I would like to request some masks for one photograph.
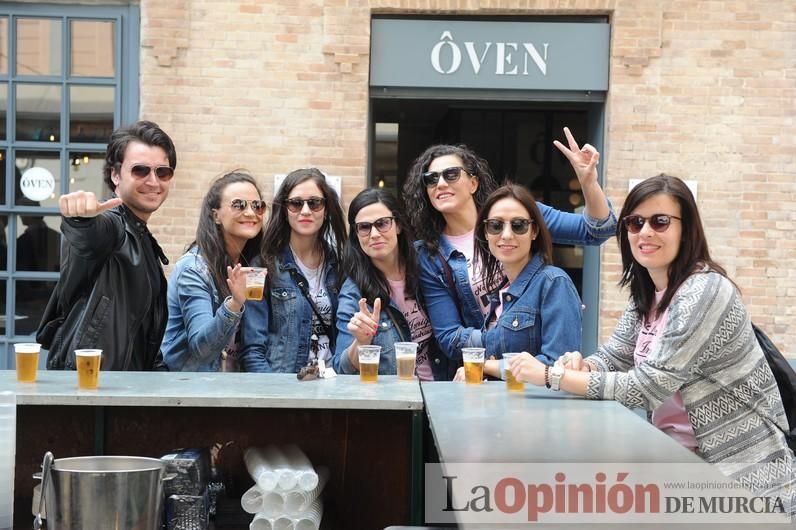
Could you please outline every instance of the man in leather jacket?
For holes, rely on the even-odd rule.
[[[103,203],[91,192],[78,191],[61,196],[59,202],[62,224],[61,276],[45,310],[36,338],[48,352],[47,369],[75,369],[75,349],[98,348],[103,350],[101,370],[143,370],[164,369],[160,347],[167,319],[166,281],[161,264],[169,262],[146,225],[150,215],[159,208],[167,196],[176,165],[176,151],[170,137],[153,122],[140,121],[130,126],[118,129],[112,133],[107,149],[103,173],[106,184],[116,195]]]

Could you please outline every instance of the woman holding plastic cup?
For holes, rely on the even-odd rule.
[[[481,326],[489,309],[488,294],[502,282],[502,274],[490,277],[473,268],[474,240],[478,211],[497,185],[487,161],[464,145],[436,145],[428,148],[414,161],[403,189],[408,219],[421,242],[418,247],[420,283],[437,340],[446,357],[438,368],[450,379],[461,364],[461,348],[487,346],[486,357],[502,353],[491,350],[481,339]],[[615,215],[598,182],[596,166],[600,155],[590,144],[579,146],[566,127],[568,147],[557,141],[553,144],[563,153],[572,165],[584,196],[585,208],[582,215],[560,211],[543,204],[538,205],[554,241],[563,244],[598,245],[612,236],[616,225]]]
[[[489,359],[484,362],[484,373],[502,379],[506,374],[500,358],[504,352],[529,352],[544,364],[551,365],[563,352],[581,348],[581,303],[573,282],[564,271],[552,265],[552,243],[549,231],[531,193],[520,185],[507,185],[497,189],[487,198],[478,216],[475,231],[475,264],[487,278],[505,276],[505,280],[491,297],[490,305],[481,334],[485,348],[496,353],[498,360]],[[463,369],[459,369],[454,380],[464,380]]]
[[[349,237],[344,253],[343,268],[349,273],[341,289],[337,317],[338,342],[333,362],[334,369],[340,373],[355,373],[359,372],[358,346],[371,345],[381,346],[378,374],[397,374],[395,348],[403,348],[402,342],[417,342],[416,361],[416,374],[422,380],[433,380],[432,366],[442,355],[432,333],[432,328],[418,290],[418,273],[412,235],[395,198],[387,191],[376,188],[363,190],[351,202],[348,213]]]
[[[195,240],[189,246],[188,252],[177,261],[168,283],[168,306],[169,318],[162,346],[164,361],[172,371],[214,371],[235,369],[234,352],[237,348],[235,339],[246,301],[248,265],[255,261],[260,251],[263,221],[266,207],[254,177],[242,171],[236,170],[219,177],[213,184],[203,200]]]
[[[269,272],[262,301],[248,304],[241,324],[241,337],[242,347],[239,356],[243,370],[251,372],[285,372],[296,373],[312,359],[329,361],[333,355],[336,335],[334,317],[337,307],[337,281],[338,259],[345,236],[344,216],[337,193],[326,181],[324,174],[316,168],[296,170],[287,175],[274,197],[271,214],[263,236],[265,265]]]

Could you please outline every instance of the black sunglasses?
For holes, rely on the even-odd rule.
[[[231,208],[240,212],[244,212],[249,205],[254,213],[259,215],[263,214],[266,209],[266,202],[262,200],[248,200],[236,198],[229,203]]]
[[[513,218],[509,222],[512,232],[517,235],[522,235],[527,233],[530,226],[533,222],[531,219],[517,218]],[[484,223],[486,232],[491,235],[502,235],[506,221],[499,219],[487,219],[482,222]]]
[[[372,222],[359,222],[355,224],[357,234],[361,237],[370,236],[373,227],[375,226],[378,232],[385,233],[392,229],[394,217],[389,216],[377,219]]]
[[[438,184],[440,177],[444,178],[446,182],[451,183],[455,182],[459,179],[464,168],[460,167],[450,167],[438,172],[434,171],[428,171],[422,174],[422,177],[426,187],[434,187]]]
[[[635,234],[639,233],[647,222],[649,222],[651,228],[657,232],[665,232],[669,227],[673,219],[680,220],[681,218],[676,216],[665,214],[654,214],[649,217],[643,217],[635,214],[633,215],[629,215],[623,218],[622,221],[629,233]]]
[[[142,164],[136,164],[131,167],[131,174],[137,178],[143,179],[148,177],[153,170],[158,179],[165,182],[170,180],[174,175],[174,169],[169,166],[157,166],[153,167]]]
[[[325,204],[325,198],[319,197],[311,197],[307,199],[297,198],[291,198],[286,200],[287,209],[291,212],[296,213],[300,212],[303,208],[304,204],[307,204],[309,208],[312,212],[317,212],[324,208]]]

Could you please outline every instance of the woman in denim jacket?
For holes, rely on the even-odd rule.
[[[389,192],[379,189],[366,189],[359,193],[350,204],[348,213],[349,237],[344,253],[343,266],[349,274],[342,286],[337,316],[337,343],[333,366],[337,372],[346,374],[357,373],[359,369],[357,346],[371,344],[381,346],[379,374],[396,374],[394,342],[417,342],[416,375],[423,380],[434,380],[432,359],[442,355],[433,336],[431,325],[418,292],[418,272],[411,231],[400,210],[397,200]]]
[[[505,272],[505,278],[497,293],[492,298],[489,312],[482,330],[482,340],[499,360],[485,360],[484,372],[494,377],[503,377],[502,354],[508,352],[529,352],[544,364],[551,365],[562,354],[581,344],[581,302],[572,280],[564,271],[552,265],[552,243],[549,231],[531,193],[522,186],[508,185],[497,189],[486,201],[479,214],[475,230],[475,264],[485,273],[485,277],[499,277]],[[459,368],[455,380],[463,380],[463,369]]]
[[[440,367],[451,378],[461,363],[461,348],[469,346],[487,346],[487,357],[498,353],[482,342],[480,330],[489,308],[489,294],[502,282],[502,275],[487,278],[472,271],[473,237],[478,211],[497,184],[486,161],[465,146],[436,145],[430,147],[414,161],[403,189],[408,218],[420,241],[416,242],[420,271],[420,286],[437,340],[445,355],[439,362],[448,365]],[[579,146],[565,127],[569,148],[555,140],[554,145],[569,159],[580,183],[586,206],[582,215],[558,211],[541,203],[537,205],[552,236],[553,242],[565,244],[600,245],[613,234],[616,224],[615,214],[597,181],[596,165],[600,154],[590,145]]]
[[[239,354],[242,370],[252,372],[296,372],[310,360],[317,358],[329,361],[334,352],[335,334],[334,320],[337,307],[337,260],[345,234],[344,218],[337,193],[327,183],[324,175],[316,168],[296,170],[287,175],[274,198],[271,216],[264,233],[265,265],[269,271],[263,301],[249,304],[242,320],[241,329],[242,348]]]
[[[246,269],[241,267],[241,262],[246,265],[255,259],[260,249],[263,219],[266,207],[254,178],[247,173],[237,170],[226,174],[215,181],[203,200],[195,241],[189,245],[189,251],[178,260],[169,280],[167,298],[169,318],[161,347],[164,361],[172,371],[217,371],[221,369],[235,369],[234,354],[236,347],[234,341],[246,300]],[[230,360],[222,368],[222,357]]]

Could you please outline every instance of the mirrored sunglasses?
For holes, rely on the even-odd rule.
[[[531,219],[515,218],[509,222],[512,232],[517,235],[522,235],[527,233],[531,224],[533,221]],[[500,219],[487,219],[483,221],[484,223],[486,232],[491,235],[500,235],[503,233],[506,222]]]
[[[236,210],[240,212],[244,212],[249,205],[252,210],[255,214],[262,215],[266,209],[266,202],[262,200],[248,200],[236,198],[230,202],[230,207],[234,210]]]
[[[394,217],[389,216],[380,218],[372,222],[359,222],[355,224],[357,233],[361,237],[365,237],[370,235],[374,226],[379,233],[385,233],[392,229]]]
[[[286,200],[286,207],[290,212],[297,213],[303,209],[304,204],[307,204],[309,208],[312,212],[317,212],[324,208],[325,204],[325,198],[319,197],[311,197],[307,199],[299,198],[291,198]]]
[[[434,187],[438,185],[440,177],[444,178],[446,182],[451,183],[455,182],[459,179],[464,168],[460,167],[450,167],[438,172],[436,171],[428,171],[422,174],[422,177],[426,187]]]
[[[674,220],[680,220],[680,217],[666,214],[654,214],[649,217],[643,217],[635,214],[633,215],[629,215],[623,218],[622,221],[629,233],[635,234],[639,233],[647,222],[649,222],[651,228],[657,232],[665,232],[669,227],[673,219]]]
[[[137,178],[142,179],[147,178],[153,170],[158,179],[165,182],[170,180],[174,175],[174,169],[169,166],[157,166],[153,167],[142,164],[137,164],[132,166],[130,170],[132,175]]]

